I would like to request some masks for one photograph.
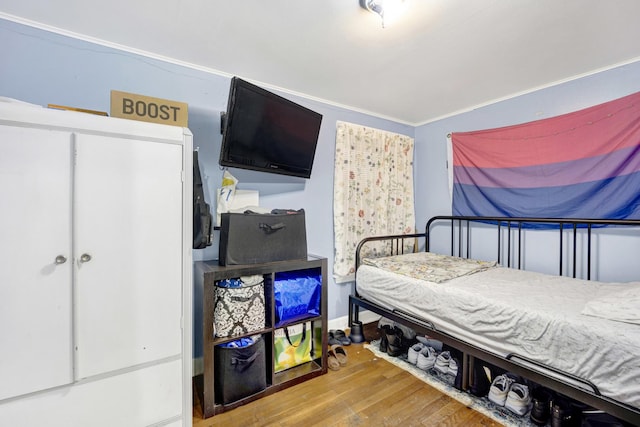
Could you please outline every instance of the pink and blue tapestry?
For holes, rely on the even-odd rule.
[[[453,164],[453,215],[524,217],[640,219],[640,92],[616,100],[564,115],[509,127],[452,134]]]

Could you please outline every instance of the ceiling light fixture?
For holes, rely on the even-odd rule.
[[[382,22],[382,27],[384,28],[393,22],[404,10],[406,6],[407,0],[359,0],[360,6],[369,11],[380,15]]]

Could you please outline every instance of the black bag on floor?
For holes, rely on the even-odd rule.
[[[215,366],[214,370],[216,402],[226,404],[231,403],[266,389],[266,370],[265,343],[263,337],[259,336],[251,345],[240,347],[230,347],[214,346]]]
[[[262,214],[250,212],[240,213],[221,213],[219,265],[253,264],[277,261],[307,259],[307,251],[306,228],[304,209],[298,210],[275,210],[267,214]]]

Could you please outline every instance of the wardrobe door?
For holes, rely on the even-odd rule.
[[[77,152],[75,182],[75,252],[77,260],[76,307],[76,378],[82,378],[166,358],[178,358],[181,352],[182,238],[182,147],[175,144],[121,137],[82,134],[77,136]]]
[[[72,141],[70,133],[0,125],[0,253],[0,400],[72,382],[72,294],[71,211]]]

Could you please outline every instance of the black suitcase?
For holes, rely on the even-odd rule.
[[[221,218],[219,250],[219,265],[253,264],[277,261],[307,259],[306,227],[304,210],[275,210],[268,214],[248,213],[222,213]]]

